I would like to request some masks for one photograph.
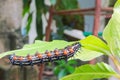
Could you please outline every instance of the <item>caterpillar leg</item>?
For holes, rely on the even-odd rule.
[[[33,67],[33,63],[31,59],[29,62],[30,62],[31,67]]]

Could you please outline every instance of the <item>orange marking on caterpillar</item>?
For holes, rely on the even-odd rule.
[[[30,55],[28,55],[27,58],[30,62],[32,60],[32,56]]]
[[[42,58],[42,54],[38,53],[37,52],[36,56],[41,59]]]
[[[63,50],[63,55],[67,55],[68,54],[67,50]]]

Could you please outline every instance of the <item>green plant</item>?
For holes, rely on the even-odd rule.
[[[77,15],[70,15],[72,16],[63,15],[65,16],[61,15],[55,15],[54,14],[53,19],[56,20],[57,31],[55,32],[51,32],[51,36],[50,34],[51,38],[49,40],[59,39],[60,40],[65,40],[65,39],[67,40],[65,36],[64,35],[64,29],[73,28],[81,29],[81,25],[83,25],[83,20],[81,16]],[[46,14],[47,11],[49,11],[50,6],[45,5],[44,2],[46,0],[35,0],[36,12],[36,29],[38,37],[37,35],[36,39],[41,40],[42,40],[44,36],[47,33],[43,34],[42,27],[43,29],[42,24],[42,20],[41,16],[42,14]],[[78,7],[78,5],[77,0],[50,0],[51,3],[54,7],[56,11],[65,10],[77,9]],[[31,12],[30,9],[30,5],[31,1],[34,1],[32,0],[23,0],[24,4],[23,11],[23,16],[24,18],[25,14],[28,14],[29,15],[27,19],[27,23],[25,29],[27,33],[28,34],[30,30],[31,26],[31,23],[33,19],[32,14],[33,16],[34,11]],[[64,64],[63,66],[65,66]],[[69,67],[71,67],[70,65]],[[48,21],[49,23],[49,20]],[[67,74],[67,71],[66,72]]]
[[[48,11],[48,7],[44,4],[44,0],[35,0],[35,4],[36,10],[32,11],[30,11],[30,5],[32,1],[33,0],[23,0],[23,4],[24,2],[23,7],[23,17],[27,14],[28,14],[26,26],[25,28],[26,34],[28,34],[31,27],[31,23],[33,19],[33,16],[32,18],[34,11],[36,14],[36,21],[35,26],[36,24],[35,28],[36,26],[36,32],[38,36],[37,35],[36,39],[42,40],[44,35],[42,29],[43,29],[42,24],[42,14],[43,14],[47,13],[45,12]]]
[[[35,1],[35,5],[36,9],[35,11],[31,10],[33,11],[30,10],[30,5],[33,0],[27,0],[23,0],[23,18],[26,17],[26,13],[28,15],[27,20],[26,26],[25,28],[26,34],[28,34],[30,30],[32,21],[33,20],[33,16],[32,18],[34,11],[36,14],[36,21],[35,26],[36,24],[35,28],[36,26],[36,32],[38,36],[35,38],[38,40],[42,40],[45,34],[44,32],[43,34],[43,30],[42,17],[41,18],[42,14],[46,15],[46,12],[49,12],[50,6],[45,5],[44,1],[46,0],[34,0]],[[64,15],[54,15],[52,19],[54,19],[56,22],[57,29],[56,33],[51,33],[51,39],[49,40],[60,39],[62,40],[66,38],[64,37],[63,33],[64,29],[73,28],[81,29],[82,27],[80,26],[83,26],[83,18],[81,16],[77,15],[65,16],[67,15],[62,16]],[[50,0],[51,4],[55,7],[54,8],[56,11],[65,10],[75,9],[79,7],[78,6],[77,0],[70,0],[72,1],[68,0]]]
[[[119,22],[120,18],[120,0],[117,0],[117,1],[114,7],[114,12],[112,16],[112,17],[104,30],[103,35],[103,37],[106,42],[101,42],[101,41],[96,39],[92,36],[87,37],[86,39],[82,40],[81,41],[82,44],[84,49],[82,51],[81,49],[81,54],[84,54],[84,52],[89,53],[85,60],[89,58],[90,58],[91,54],[93,56],[92,52],[93,53],[102,53],[103,55],[107,55],[114,63],[115,67],[116,65],[117,72],[109,65],[105,63],[101,62],[102,63],[98,63],[94,65],[88,64],[81,66],[77,68],[76,69],[73,74],[63,77],[61,80],[91,80],[99,78],[107,78],[113,76],[119,79],[120,79],[120,73],[119,75],[120,69],[120,60],[119,62],[120,54],[120,20]]]
[[[78,55],[73,56],[77,59],[80,59],[84,61],[88,61],[103,55],[107,55],[114,63],[118,72],[115,71],[110,65],[103,62],[98,63],[93,65],[91,64],[87,64],[79,67],[75,69],[75,71],[71,74],[60,79],[63,80],[91,80],[101,78],[108,78],[112,76],[116,77],[116,78],[120,79],[120,73],[119,75],[120,69],[120,60],[119,62],[120,54],[120,21],[119,23],[120,17],[120,0],[117,0],[117,1],[114,7],[114,12],[111,19],[110,20],[108,24],[104,30],[103,35],[103,37],[106,42],[105,42],[98,38],[92,35],[85,38],[86,39],[80,40],[80,42],[82,46],[79,53],[78,51],[76,54]],[[55,40],[51,42],[40,41],[36,41],[34,44],[24,45],[23,49],[11,51],[0,54],[0,58],[5,57],[3,56],[9,55],[15,53],[20,56],[26,56],[28,53],[32,55],[33,54],[37,51],[41,52],[45,52],[45,50],[53,50],[57,47],[58,48],[63,48],[67,45],[74,43],[72,42],[68,42],[60,40]]]

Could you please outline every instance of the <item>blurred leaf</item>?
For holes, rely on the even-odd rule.
[[[29,31],[31,26],[32,18],[32,13],[30,13],[28,17],[28,19],[26,27],[27,35]]]
[[[112,53],[113,54],[114,54],[120,57],[120,20],[119,22],[120,18],[120,0],[117,0],[116,4],[115,5],[113,11],[114,9],[114,12],[112,16],[112,17],[107,25],[104,30],[103,34],[103,38],[106,40],[109,47]]]
[[[56,21],[57,29],[57,33],[56,34],[58,35],[51,35],[53,36],[52,39],[62,39],[66,40],[67,39],[64,34],[64,29],[67,28],[65,29],[73,28],[82,30],[82,27],[79,27],[83,25],[83,18],[81,16],[77,15],[72,15],[70,16],[66,15],[62,15],[56,16],[55,14],[54,18]],[[57,11],[58,10],[59,11],[60,10],[64,10],[77,9],[78,8],[78,4],[77,0],[57,0],[57,3],[55,7]],[[67,26],[69,27],[66,27]]]
[[[24,16],[28,11],[29,13],[30,8],[30,4],[32,0],[23,0],[23,11],[22,15]]]
[[[61,68],[57,66],[54,68],[54,74],[57,75],[58,75],[61,70]]]
[[[78,8],[78,4],[77,0],[60,0],[58,4],[56,5],[58,5],[57,9],[60,10],[67,10],[74,9]]]
[[[23,6],[24,6],[31,3],[32,0],[23,0],[23,4],[24,2]]]
[[[64,77],[60,80],[91,80],[99,78],[107,78],[113,76],[118,76],[116,77],[120,76],[120,75],[119,75],[116,73],[115,72],[110,66],[102,62],[103,63],[98,63],[95,65],[88,64],[81,66],[77,68],[76,69],[74,73],[70,75]]]
[[[36,10],[37,8],[36,17],[37,15],[36,20],[36,25],[37,35],[38,35],[36,39],[38,40],[42,40],[43,36],[43,34],[42,29],[43,31],[42,24],[42,20],[41,16],[43,12],[41,11],[44,10],[44,0],[35,0],[36,2]]]
[[[74,72],[75,68],[74,67],[70,65],[66,65],[65,67],[66,67],[67,72],[72,73]]]
[[[48,11],[44,3],[44,0],[35,0],[36,6],[36,11],[37,9],[36,16],[37,16],[36,19],[36,25],[37,35],[38,35],[36,39],[38,40],[42,40],[43,38],[43,33],[42,29],[43,31],[42,24],[42,20],[41,15],[47,11]]]
[[[58,64],[54,69],[54,72],[57,76],[61,70],[62,69],[66,69],[67,73],[71,73],[76,69],[72,66],[78,63],[74,60],[70,60],[67,62],[63,60],[59,61],[58,62],[57,60]]]
[[[44,3],[44,0],[35,0],[36,8],[36,23],[37,35],[38,35],[36,39],[42,40],[43,38],[42,25],[42,21],[41,16],[43,12],[44,14],[47,10],[47,9]],[[24,5],[23,13],[23,17],[25,14],[25,13],[29,12],[31,0],[23,0],[24,4],[23,7]],[[26,30],[27,28],[27,33],[28,33],[30,29],[30,25],[32,21],[32,16],[30,13],[28,20],[27,26]]]
[[[58,61],[55,62],[59,65],[60,64],[65,64],[65,61],[63,60],[60,60]]]
[[[59,73],[58,75],[58,79],[60,79],[65,76],[67,75],[67,73],[66,69],[62,69]]]
[[[42,32],[43,29],[42,24],[41,13],[39,12],[37,12],[36,25],[37,35],[38,35],[36,39],[37,40],[42,40],[43,38],[43,30]]]
[[[58,16],[55,15],[54,18],[56,20],[57,32],[56,34],[52,34],[52,39],[61,39],[62,40],[63,39],[64,31],[64,27],[63,29],[64,26],[62,22],[62,17]]]
[[[72,65],[77,64],[77,61],[75,60],[69,60],[67,63],[67,64]]]
[[[114,9],[120,8],[120,0],[117,0],[115,4]]]
[[[23,10],[22,14],[23,16],[27,13],[29,12],[30,8],[29,6],[26,6]]]
[[[35,0],[37,10],[40,9],[41,10],[45,7],[44,0]]]

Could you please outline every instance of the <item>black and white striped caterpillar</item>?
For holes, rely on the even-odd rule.
[[[65,49],[56,49],[53,51],[46,51],[45,54],[42,54],[38,52],[34,55],[29,55],[22,57],[24,56],[17,56],[14,54],[9,56],[9,59],[12,64],[12,65],[27,66],[32,65],[30,66],[37,64],[41,64],[46,62],[50,62],[63,59],[67,60],[68,58],[73,57],[76,52],[80,49],[81,45],[79,42],[77,42],[73,44],[64,48]]]

